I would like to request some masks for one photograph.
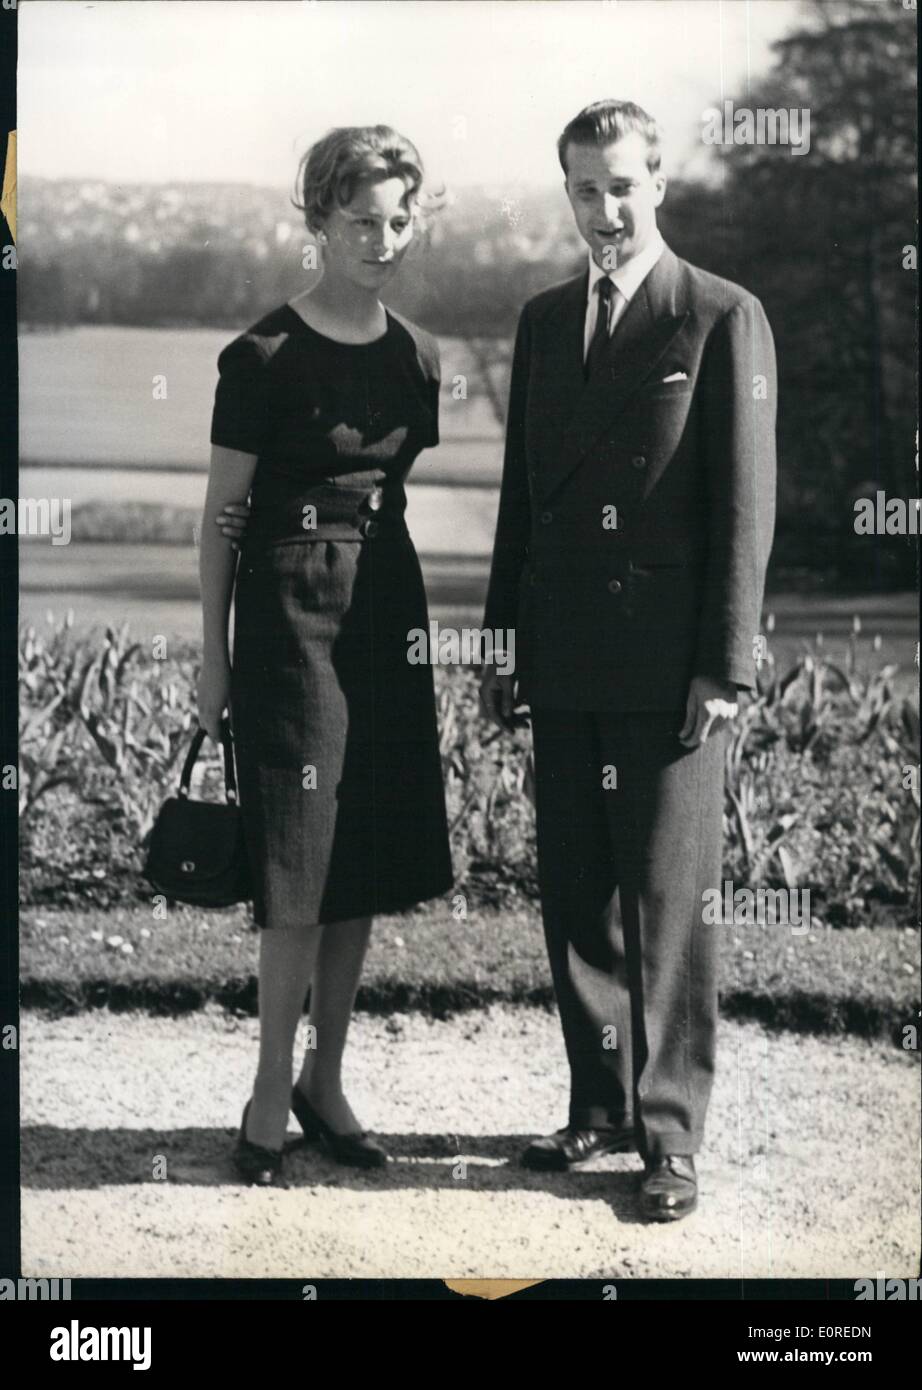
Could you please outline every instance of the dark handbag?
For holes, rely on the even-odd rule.
[[[236,786],[232,741],[228,722],[224,719],[222,726],[226,804],[188,800],[192,771],[207,732],[200,727],[195,733],[181,774],[178,796],[169,799],[163,804],[153,827],[143,875],[156,891],[171,899],[202,907],[225,907],[251,898],[250,876]]]

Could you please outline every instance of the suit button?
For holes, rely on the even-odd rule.
[[[540,516],[540,520],[542,524],[548,524],[552,522],[553,518],[552,512],[548,511],[544,511]]]
[[[637,455],[632,458],[631,462],[633,467],[638,470],[647,467],[647,462],[646,457],[642,455]]]
[[[369,495],[367,500],[369,508],[373,511],[379,511],[383,504],[383,493],[381,489],[376,486]]]
[[[617,594],[621,592],[622,586],[621,582],[617,579],[613,579],[608,582],[607,589],[613,594]]]
[[[369,539],[373,538],[378,534],[379,526],[377,522],[372,519],[369,519],[362,522],[360,529],[362,535]]]

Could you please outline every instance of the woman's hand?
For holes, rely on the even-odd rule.
[[[215,517],[215,522],[222,534],[231,541],[231,548],[238,552],[240,548],[240,543],[244,537],[251,512],[249,503],[227,503]]]
[[[221,724],[224,713],[230,709],[231,669],[229,660],[225,658],[204,659],[197,684],[198,718],[200,726],[206,730],[207,734],[217,742],[221,741]]]

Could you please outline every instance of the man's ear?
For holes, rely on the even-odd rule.
[[[667,180],[664,175],[658,174],[655,177],[654,207],[659,207],[663,203],[667,186]]]

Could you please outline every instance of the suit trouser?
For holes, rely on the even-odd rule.
[[[665,1153],[690,1154],[699,1150],[713,1077],[717,1010],[718,928],[702,923],[703,892],[721,884],[725,728],[692,751],[677,739],[684,712],[594,713],[533,708],[538,865],[545,935],[571,1073],[570,1123],[580,1128],[634,1125],[640,1152],[652,1158]]]

